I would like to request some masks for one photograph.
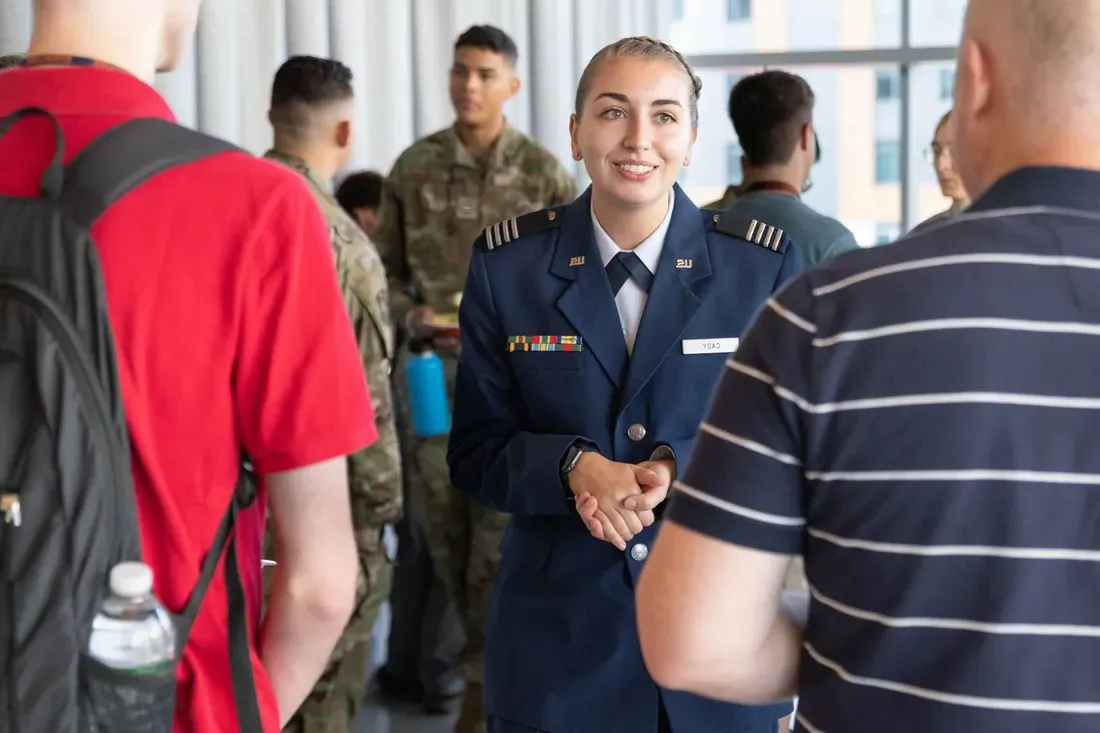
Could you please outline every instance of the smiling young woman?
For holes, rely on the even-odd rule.
[[[682,168],[690,164],[692,148],[697,137],[698,101],[702,84],[679,54],[668,45],[647,38],[627,38],[600,51],[587,66],[580,79],[570,129],[573,158],[583,162],[591,179],[594,216],[622,250],[631,250],[651,234],[665,217],[672,202],[670,194]]]
[[[635,623],[634,588],[656,534],[679,462],[688,459],[713,386],[753,314],[798,268],[794,245],[774,226],[698,209],[675,183],[696,139],[700,83],[680,55],[667,45],[651,38],[626,38],[598,52],[582,75],[570,127],[574,157],[585,165],[593,183],[575,202],[510,219],[488,228],[475,246],[460,307],[461,346],[448,458],[453,484],[484,506],[513,515],[501,548],[501,566],[488,612],[484,677],[488,732],[773,733],[791,705],[752,707],[724,704],[658,687],[644,665]]]

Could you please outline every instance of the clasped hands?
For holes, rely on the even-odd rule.
[[[654,510],[666,498],[675,474],[675,464],[672,460],[649,461],[635,465],[611,461],[596,452],[586,452],[580,458],[575,468],[569,475],[569,486],[576,498],[576,510],[594,538],[610,543],[620,550],[625,550],[627,542],[655,521]]]

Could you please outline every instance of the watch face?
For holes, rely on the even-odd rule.
[[[570,450],[567,460],[566,467],[566,472],[570,472],[575,469],[583,452],[581,448],[577,446],[573,446]]]

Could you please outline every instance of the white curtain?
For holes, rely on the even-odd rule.
[[[419,137],[451,124],[452,114],[447,94],[447,76],[455,37],[471,25],[485,23],[498,26],[511,35],[520,49],[518,72],[522,81],[522,90],[506,111],[513,126],[537,138],[585,181],[570,159],[567,129],[577,80],[588,59],[602,46],[625,35],[659,35],[665,0],[204,0],[197,36],[178,71],[158,76],[156,84],[182,123],[234,142],[257,154],[266,150],[272,138],[266,116],[271,80],[278,66],[290,55],[305,54],[338,58],[354,71],[360,115],[359,136],[349,168],[387,171],[401,151]],[[29,38],[32,0],[0,0],[0,54],[25,50]]]

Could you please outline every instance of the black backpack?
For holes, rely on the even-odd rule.
[[[41,179],[41,197],[30,199],[0,196],[0,693],[0,733],[170,733],[176,696],[175,668],[161,674],[140,675],[113,670],[86,655],[93,620],[108,590],[108,575],[115,563],[142,560],[126,423],[117,372],[115,349],[97,253],[88,230],[113,203],[147,180],[171,168],[234,149],[226,143],[161,120],[140,119],[112,128],[63,166],[64,138],[56,119],[43,109],[24,109],[0,121],[0,138],[23,117],[42,116],[52,121],[57,138],[56,154]],[[236,556],[234,525],[238,512],[254,500],[254,483],[243,466],[238,488],[201,567],[201,576],[184,611],[175,618],[179,659],[223,551],[229,600],[229,648],[239,728],[246,733],[263,733],[250,659],[244,593]]]

